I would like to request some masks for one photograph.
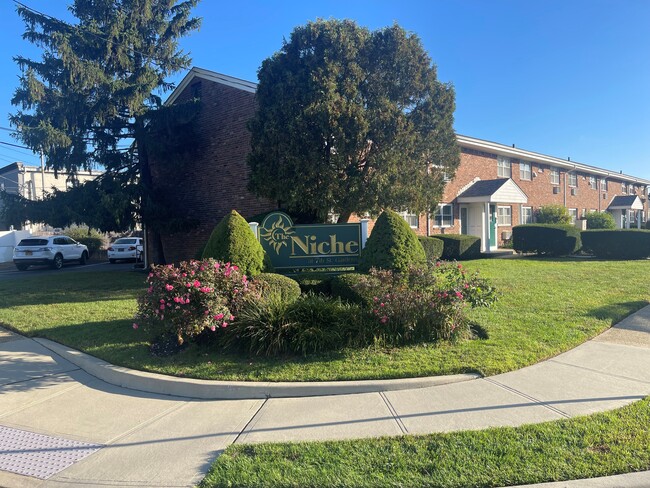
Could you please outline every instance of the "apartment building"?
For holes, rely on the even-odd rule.
[[[444,233],[458,233],[480,236],[483,251],[495,250],[510,238],[513,226],[534,221],[535,211],[542,205],[557,204],[567,207],[574,221],[579,224],[581,216],[590,211],[611,211],[619,228],[640,227],[648,216],[648,189],[650,181],[613,171],[458,134],[457,140],[461,150],[461,163],[453,179],[448,182],[437,212],[431,215],[417,215],[404,212],[404,218],[419,235],[434,235]],[[162,262],[157,249],[162,251],[167,262],[174,262],[194,257],[207,240],[213,228],[230,210],[235,209],[246,217],[275,209],[277,204],[251,195],[246,188],[248,173],[246,159],[250,146],[250,135],[245,125],[254,114],[256,84],[204,69],[192,68],[166,102],[171,103],[191,99],[200,94],[202,107],[195,121],[195,156],[184,162],[184,170],[170,175],[152,160],[151,169],[154,186],[167,192],[179,208],[183,208],[188,218],[195,219],[199,224],[188,233],[162,234],[155,236],[161,248],[149,248],[151,262]]]

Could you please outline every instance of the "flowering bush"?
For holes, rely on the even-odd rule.
[[[468,276],[460,264],[439,261],[433,264],[422,267],[412,267],[401,273],[373,269],[353,286],[363,297],[372,297],[372,302],[366,304],[375,320],[376,328],[373,332],[374,337],[390,343],[402,343],[423,340],[452,339],[469,330],[465,311],[467,307],[488,306],[496,300],[496,290],[476,273]]]
[[[182,262],[176,266],[170,265],[153,265],[147,279],[148,290],[138,299],[138,309],[133,327],[137,329],[141,325],[161,329],[162,335],[175,337],[180,345],[207,329],[214,332],[227,327],[234,320],[243,301],[255,288],[239,270],[237,266],[221,263],[212,259],[207,260]]]

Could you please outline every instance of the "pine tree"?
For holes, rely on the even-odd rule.
[[[174,87],[165,79],[190,65],[189,55],[178,48],[178,40],[199,27],[200,19],[191,17],[191,11],[199,0],[74,0],[69,8],[77,22],[68,23],[21,5],[16,10],[25,23],[24,39],[42,48],[42,59],[34,60],[19,56],[14,58],[23,73],[11,102],[19,109],[9,118],[16,131],[16,137],[35,151],[44,153],[47,167],[74,174],[77,170],[104,167],[112,186],[118,179],[125,186],[137,186],[139,195],[144,205],[152,201],[147,157],[152,133],[160,130],[171,117],[168,111],[182,112],[192,110],[185,106],[163,107],[161,95]],[[132,197],[133,190],[124,191],[124,198]]]

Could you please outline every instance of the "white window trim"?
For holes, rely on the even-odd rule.
[[[497,156],[497,177],[502,178],[512,178],[512,163],[510,159],[502,156]],[[507,169],[508,174],[503,176],[502,172]],[[503,165],[508,165],[506,166]]]
[[[454,213],[453,204],[438,204],[438,210],[432,216],[432,223],[434,227],[440,228],[444,228],[453,227],[454,223]],[[441,211],[443,207],[449,207],[451,210],[450,215],[441,214],[441,222],[439,225],[436,219],[436,215]],[[450,223],[446,224],[444,223],[445,217],[450,217]]]
[[[520,161],[519,165],[520,171],[520,180],[527,181],[532,181],[532,164],[529,162],[524,161]],[[523,167],[523,165],[528,166],[528,170],[524,172]],[[527,177],[523,175],[528,174],[528,177]]]
[[[569,187],[576,188],[578,185],[578,181],[577,174],[575,173],[567,173],[567,177],[568,185]],[[573,184],[570,180],[575,179],[575,181]]]
[[[550,177],[550,181],[552,185],[559,186],[560,184],[560,168],[551,166],[549,173]],[[557,179],[557,181],[554,181],[555,176]]]
[[[520,212],[520,224],[525,225],[523,224],[533,223],[533,210],[532,206],[522,206]],[[525,222],[523,216],[524,218],[524,209],[529,209],[530,211],[530,222]]]
[[[498,226],[511,227],[512,225],[512,207],[510,206],[497,206],[497,224]],[[499,211],[499,210],[503,210],[501,209],[506,209],[510,212],[506,215],[509,217],[509,223],[502,223],[500,222],[502,215]]]
[[[597,189],[598,187],[598,185],[597,178],[593,176],[589,176],[589,187],[592,189]],[[592,183],[593,181],[593,185]]]
[[[576,208],[567,208],[568,212],[571,217],[572,221],[571,223],[574,225],[575,225],[578,219],[578,209]]]
[[[410,228],[415,229],[419,229],[419,215],[415,213],[413,213],[408,210],[405,211],[399,212],[398,212],[401,217],[409,224]],[[417,224],[414,227],[408,219],[409,217],[413,217],[413,215],[416,219]]]

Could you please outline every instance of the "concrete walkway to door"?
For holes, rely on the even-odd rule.
[[[646,307],[591,341],[554,358],[521,370],[487,378],[469,379],[463,376],[448,384],[403,382],[403,388],[378,382],[371,389],[366,381],[357,394],[352,392],[353,385],[323,397],[317,387],[294,391],[301,396],[204,400],[192,397],[192,388],[204,392],[203,381],[186,380],[183,396],[156,393],[156,387],[165,392],[170,378],[147,377],[148,393],[123,387],[125,376],[141,374],[99,363],[95,365],[108,371],[102,381],[77,365],[91,360],[82,354],[45,341],[38,342],[0,329],[0,452],[0,487],[143,486],[168,487],[192,486],[199,482],[216,456],[231,443],[341,439],[451,431],[543,422],[617,408],[650,395],[650,307]],[[640,473],[623,478],[607,478],[599,484],[566,482],[549,486],[650,486],[650,473]]]

